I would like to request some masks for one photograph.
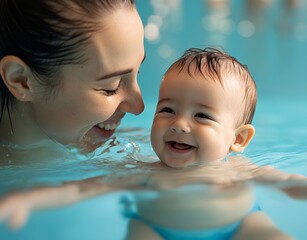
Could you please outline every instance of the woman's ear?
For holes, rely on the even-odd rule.
[[[234,143],[231,145],[230,150],[230,151],[237,152],[241,152],[246,148],[253,137],[255,133],[255,131],[254,127],[250,124],[246,124],[246,125],[241,126],[237,129],[236,130],[236,135]]]
[[[6,56],[1,59],[0,64],[0,73],[3,80],[5,84],[14,97],[20,101],[31,101],[32,99],[32,95],[30,89],[30,73],[28,66],[19,58],[15,56]]]

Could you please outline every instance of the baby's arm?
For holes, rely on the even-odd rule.
[[[232,165],[229,166],[238,172],[233,181],[244,182],[249,181],[257,184],[259,183],[279,189],[285,193],[290,197],[297,199],[307,199],[307,177],[303,175],[299,174],[293,174],[285,172],[274,167],[270,165],[259,166],[253,163],[248,159],[241,156],[236,156],[231,159]]]
[[[264,166],[262,167],[258,167],[254,174],[252,179],[254,182],[264,184],[270,186],[276,187],[278,188],[290,197],[296,199],[302,199],[307,200],[307,177],[303,175],[299,174],[293,174],[287,173],[273,167],[269,166]]]
[[[22,192],[11,193],[4,197],[0,202],[0,222],[8,218],[10,227],[15,229],[23,226],[26,222],[32,210],[39,209],[48,208],[65,205],[76,201],[79,195],[77,186],[67,185],[56,187],[44,187]]]
[[[233,238],[233,240],[260,240],[258,239],[265,240],[291,240],[295,239],[293,238],[282,231],[275,226],[273,222],[269,219],[267,215],[260,211],[258,211],[251,214],[244,218],[242,222],[238,232]]]
[[[59,207],[74,203],[102,194],[119,190],[136,188],[141,186],[148,176],[144,174],[137,174],[116,179],[111,182],[106,182],[103,176],[83,180],[63,183],[63,185],[51,187],[44,187],[36,188],[31,190],[15,192],[11,193],[0,199],[0,221],[8,220],[11,228],[20,228],[26,223],[31,211],[35,210],[52,208],[55,207]]]
[[[31,211],[63,206],[75,203],[99,195],[122,190],[130,190],[150,187],[154,189],[165,188],[165,182],[168,182],[169,186],[174,186],[175,182],[178,186],[178,182],[182,177],[182,172],[172,171],[161,171],[157,172],[150,172],[136,173],[110,179],[110,175],[105,177],[101,176],[77,181],[67,182],[59,186],[45,187],[41,187],[24,191],[13,192],[1,198],[0,199],[0,222],[7,220],[9,221],[9,226],[13,228],[21,228],[27,221]],[[186,183],[191,182],[201,182],[202,178],[206,182],[210,182],[210,178],[198,176],[196,179],[185,179]],[[191,170],[186,169],[187,173],[194,172]]]

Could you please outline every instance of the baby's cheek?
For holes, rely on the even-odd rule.
[[[158,152],[159,153],[161,147],[162,139],[161,140],[157,133],[153,132],[151,134],[151,144],[153,149],[158,156]]]
[[[163,138],[163,134],[161,132],[157,131],[151,133],[151,144],[153,149],[155,153],[162,162],[164,162],[164,151],[166,146]],[[154,129],[152,130],[154,131]]]
[[[226,143],[224,136],[221,136],[218,132],[213,129],[206,129],[206,131],[199,132],[198,135],[199,154],[199,158],[203,160],[204,161],[209,161],[221,159],[227,155],[229,151],[229,147],[230,147],[228,143]]]

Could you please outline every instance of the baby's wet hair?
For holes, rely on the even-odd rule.
[[[252,77],[246,65],[239,62],[235,57],[231,56],[224,51],[219,49],[210,47],[210,48],[201,49],[199,48],[191,48],[185,51],[183,55],[179,59],[173,63],[167,71],[174,69],[179,69],[180,72],[187,66],[188,73],[191,77],[195,77],[199,72],[203,75],[205,79],[217,81],[223,86],[225,79],[225,74],[232,74],[239,80],[242,85],[244,89],[245,93],[243,101],[243,110],[241,118],[238,121],[238,125],[245,124],[250,124],[253,119],[256,107],[257,99],[257,91],[255,82]]]

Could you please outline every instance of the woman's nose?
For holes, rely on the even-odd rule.
[[[177,133],[189,133],[191,129],[190,128],[189,124],[188,123],[185,119],[181,118],[177,119],[173,122],[173,123],[170,128],[172,132],[173,131]]]
[[[119,109],[119,110],[123,112],[127,112],[137,115],[143,112],[144,108],[144,104],[141,92],[139,87],[137,83],[135,85],[131,91],[132,92],[127,92],[124,101],[120,104]]]

